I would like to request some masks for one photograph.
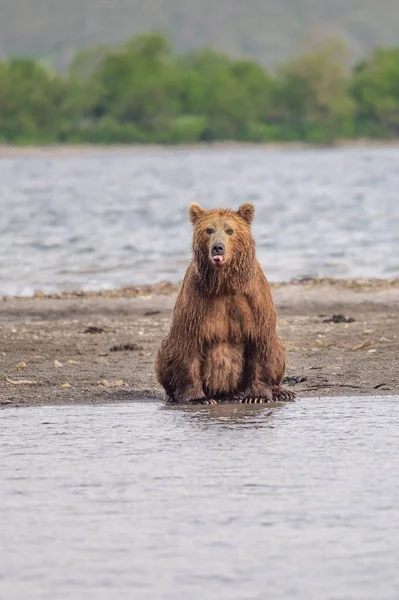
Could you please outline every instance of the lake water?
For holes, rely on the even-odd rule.
[[[244,201],[253,201],[257,211],[254,229],[260,261],[271,281],[313,276],[352,277],[399,277],[399,149],[272,150],[248,148],[241,149],[109,151],[77,156],[3,158],[0,163],[0,294],[31,295],[36,288],[48,291],[80,288],[91,289],[110,288],[166,280],[177,281],[182,278],[190,257],[191,229],[187,216],[187,205],[195,200],[207,207],[221,206],[235,208]]]
[[[271,407],[228,405],[212,407],[166,407],[160,403],[8,409],[1,411],[0,450],[0,597],[9,600],[114,600],[188,600],[397,600],[399,596],[399,405],[398,398],[313,399]]]

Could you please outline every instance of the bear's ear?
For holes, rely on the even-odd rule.
[[[194,225],[197,221],[203,214],[205,211],[200,205],[196,203],[192,203],[189,207],[189,217],[192,224]]]
[[[251,203],[243,203],[239,208],[237,212],[237,214],[249,224],[251,224],[253,220],[254,216],[255,209],[253,204]]]

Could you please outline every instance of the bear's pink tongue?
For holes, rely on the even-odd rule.
[[[219,264],[224,262],[224,257],[220,255],[216,255],[212,257],[213,262],[215,263],[219,263]]]

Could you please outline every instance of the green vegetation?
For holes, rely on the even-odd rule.
[[[387,138],[399,135],[399,48],[375,50],[370,58],[350,68],[347,48],[341,40],[332,37],[319,42],[304,54],[286,63],[273,75],[252,61],[231,59],[226,55],[205,49],[176,55],[163,35],[149,34],[140,36],[117,48],[97,48],[84,51],[77,56],[67,73],[61,76],[33,59],[15,58],[0,63],[0,142],[19,144],[72,143],[155,143],[172,144],[230,140],[257,142],[280,141],[304,141],[318,143],[328,143],[338,138],[372,137]]]

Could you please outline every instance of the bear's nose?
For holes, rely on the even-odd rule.
[[[212,245],[212,255],[214,256],[219,255],[223,255],[224,253],[225,248],[223,243],[219,242]]]

